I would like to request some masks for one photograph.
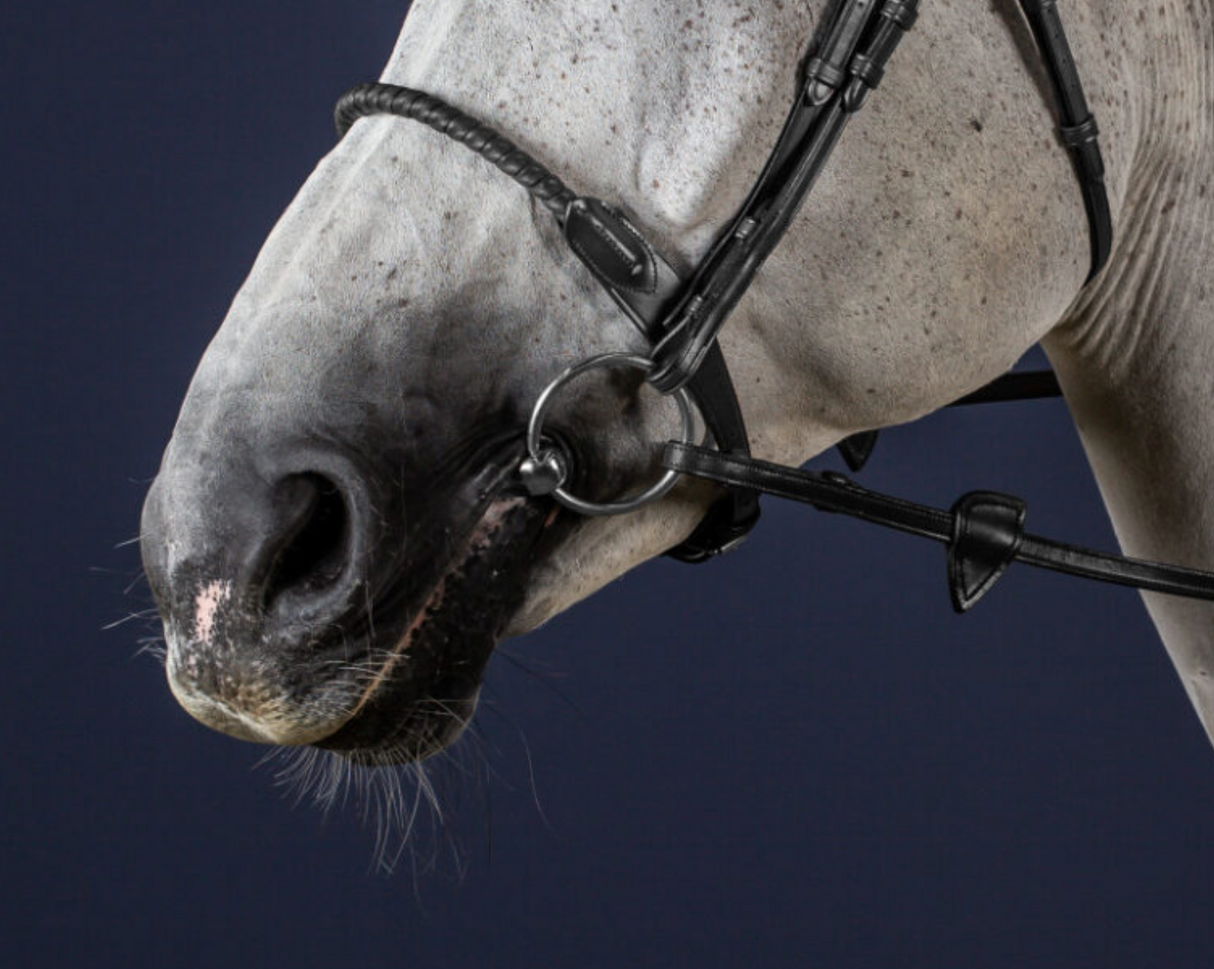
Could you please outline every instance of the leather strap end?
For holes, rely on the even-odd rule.
[[[874,451],[879,435],[877,431],[869,431],[855,434],[848,437],[838,444],[838,449],[849,469],[854,472],[860,472],[866,464]]]
[[[971,492],[961,497],[952,507],[953,530],[947,553],[949,586],[954,610],[959,613],[967,612],[987,593],[1013,560],[1023,540],[1027,506],[1020,498],[993,492]]]
[[[648,383],[661,394],[668,395],[687,385],[693,378],[712,344],[704,344],[695,332],[684,342],[673,345],[673,352],[664,352],[666,346],[660,343],[655,353],[656,368],[645,377]]]
[[[677,546],[667,551],[665,555],[685,564],[704,564],[740,546],[757,524],[761,511],[757,492],[735,489],[730,494],[718,500],[690,536]]]
[[[602,284],[611,289],[649,295],[655,294],[658,284],[658,268],[656,255],[638,230],[615,208],[595,198],[577,198],[569,206],[565,217],[564,234],[569,246]]]

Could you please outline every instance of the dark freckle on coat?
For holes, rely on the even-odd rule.
[[[973,129],[977,132],[982,132],[984,127],[982,123],[979,119],[975,118],[971,119],[970,123]]]

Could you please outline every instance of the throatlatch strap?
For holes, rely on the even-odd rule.
[[[948,405],[952,407],[976,404],[1062,397],[1062,391],[1056,376],[1051,370],[1011,372],[1003,375],[984,386]],[[879,431],[873,430],[854,434],[839,443],[838,448],[849,469],[854,472],[862,470],[873,453],[879,437]]]
[[[831,472],[821,474],[750,459],[741,459],[696,446],[671,443],[666,446],[663,459],[664,467],[736,488],[745,488],[808,504],[819,510],[840,513],[949,545],[949,575],[954,607],[964,612],[988,590],[1012,561],[1106,582],[1185,597],[1214,601],[1214,573],[1090,550],[1023,533],[1024,505],[1017,498],[980,491],[963,497],[948,512],[863,488],[844,476]]]
[[[1045,64],[1058,107],[1061,138],[1071,154],[1082,191],[1090,229],[1091,259],[1088,281],[1095,277],[1107,263],[1113,240],[1113,230],[1109,202],[1104,180],[1105,169],[1098,139],[1099,131],[1095,118],[1089,109],[1081,81],[1057,7],[1056,0],[1019,0]]]
[[[1005,374],[973,392],[953,402],[950,406],[960,406],[974,404],[1060,397],[1062,393],[1057,377],[1051,370],[1013,372]]]

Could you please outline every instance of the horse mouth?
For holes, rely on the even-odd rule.
[[[474,711],[486,665],[503,630],[524,599],[530,562],[560,516],[553,503],[505,494],[488,501],[478,519],[445,563],[419,604],[394,624],[390,649],[374,648],[371,636],[362,658],[350,665],[358,671],[357,696],[351,715],[336,732],[313,744],[364,766],[383,766],[420,760],[448,747],[463,733]]]

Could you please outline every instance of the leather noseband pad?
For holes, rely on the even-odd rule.
[[[1028,506],[1020,499],[999,493],[978,491],[963,495],[952,507],[953,524],[952,537],[948,547],[948,572],[950,592],[955,611],[963,613],[969,610],[993,585],[1013,560],[1024,537],[1023,528]]]
[[[563,230],[568,244],[601,283],[608,287],[638,294],[654,295],[658,285],[657,255],[634,226],[617,210],[598,199],[583,197],[577,199],[569,206]]]

